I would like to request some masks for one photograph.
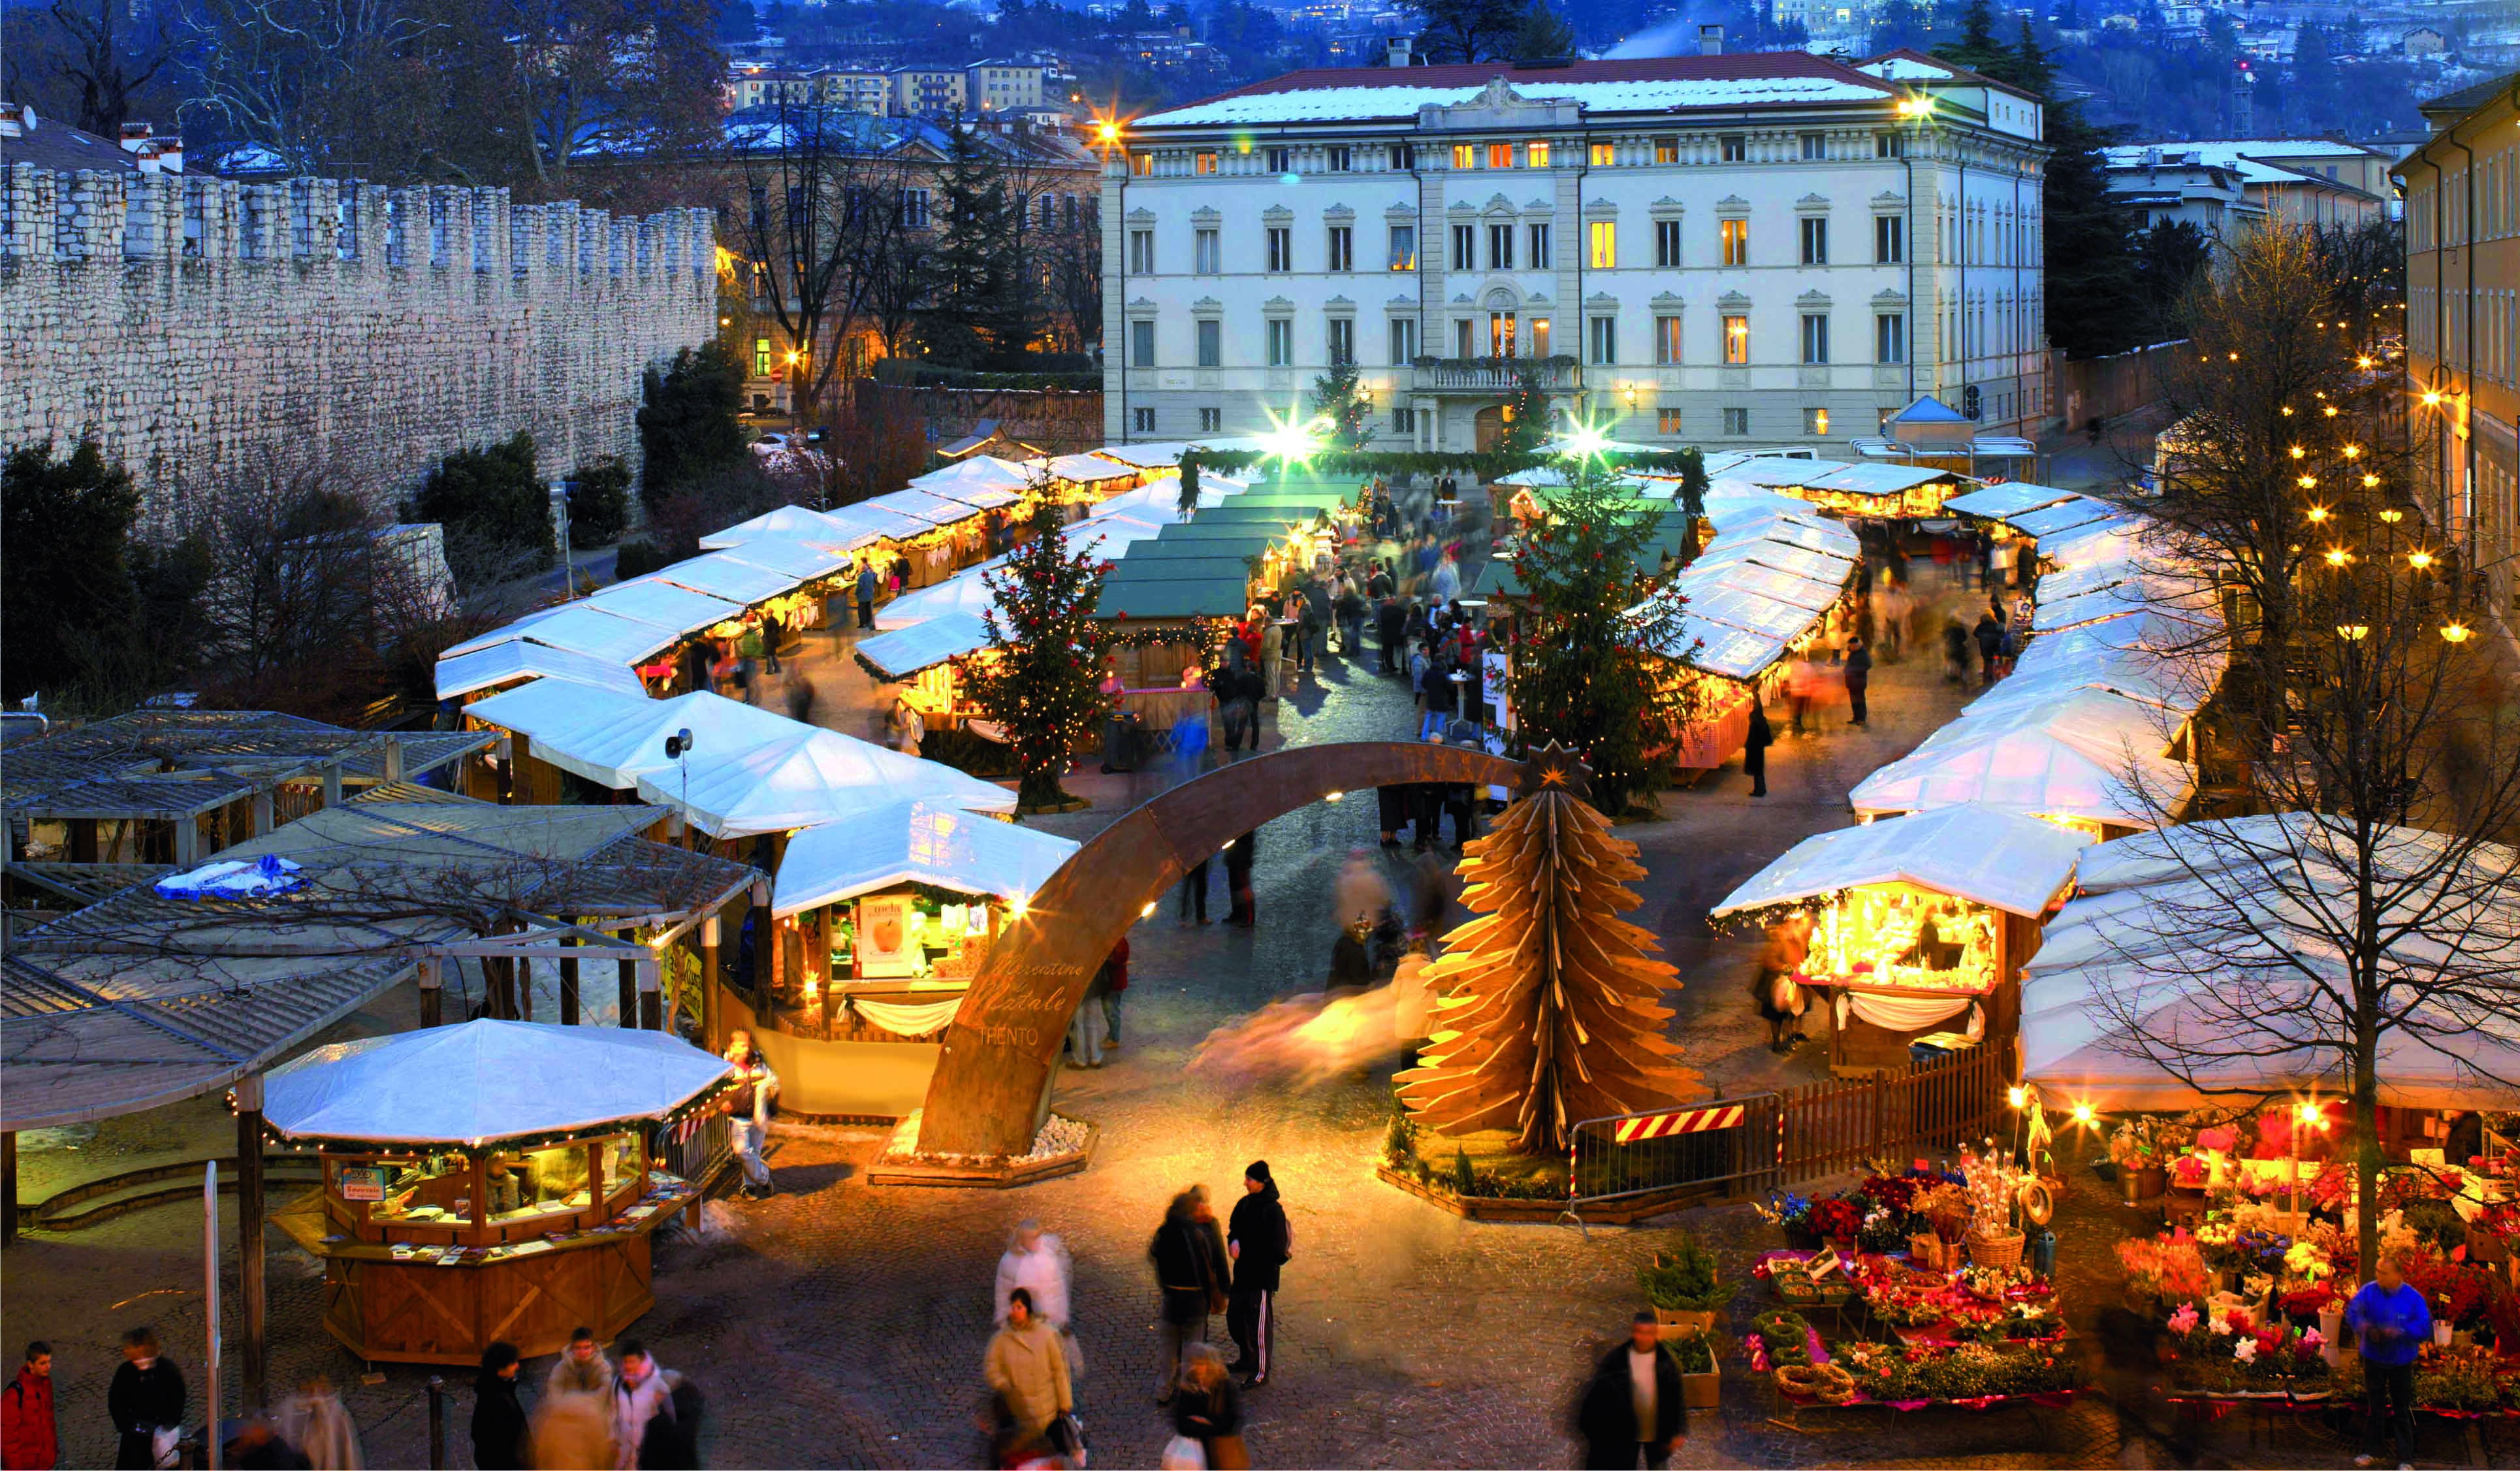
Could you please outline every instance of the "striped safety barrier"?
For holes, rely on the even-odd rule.
[[[1613,1142],[1624,1144],[1688,1133],[1711,1131],[1737,1126],[1742,1123],[1746,1112],[1746,1104],[1733,1103],[1701,1108],[1677,1110],[1629,1117],[1618,1120],[1613,1126]]]

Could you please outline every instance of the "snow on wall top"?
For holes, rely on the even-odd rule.
[[[1894,56],[1862,65],[1856,69],[1888,80],[1911,81],[1950,80],[1958,74],[1954,69],[1907,57]]]
[[[1468,105],[1499,78],[1527,100],[1569,99],[1596,113],[1664,112],[1690,109],[1881,101],[1892,94],[1881,83],[1840,64],[1795,52],[1724,57],[1579,63],[1538,72],[1489,64],[1408,69],[1397,72],[1357,69],[1300,72],[1137,119],[1133,127],[1207,126],[1287,122],[1413,119],[1420,107]]]

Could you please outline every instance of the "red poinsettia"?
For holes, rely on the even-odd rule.
[[[1814,1202],[1810,1217],[1812,1228],[1825,1239],[1838,1240],[1855,1236],[1863,1226],[1864,1211],[1855,1203],[1841,1198]]]

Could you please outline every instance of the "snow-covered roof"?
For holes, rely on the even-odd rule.
[[[2001,520],[2007,520],[2078,497],[2073,492],[2025,482],[2008,482],[1983,486],[1947,500],[1943,508],[1946,512]]]
[[[904,883],[917,883],[966,894],[987,895],[1019,903],[1041,888],[1081,846],[1074,840],[920,800],[867,815],[866,821],[807,828],[792,838],[782,857],[774,891],[773,913],[783,917]]]
[[[495,686],[527,679],[553,679],[644,699],[646,689],[627,666],[518,638],[461,654],[441,657],[434,669],[437,698],[452,699]]]
[[[658,626],[676,634],[686,634],[725,621],[742,619],[744,606],[652,577],[644,577],[604,588],[586,598],[586,603],[613,616]]]
[[[988,646],[989,636],[982,613],[965,609],[951,609],[926,618],[908,626],[866,638],[855,645],[856,655],[891,679],[906,679],[925,669]]]
[[[1969,803],[1808,837],[1736,889],[1709,913],[1716,922],[1732,912],[1832,895],[1851,888],[1892,882],[1905,882],[2036,919],[2071,883],[2079,851],[2094,842],[2091,835]]]
[[[666,581],[747,607],[790,591],[803,578],[765,568],[727,552],[711,552],[665,567],[652,575]]]
[[[1841,102],[1880,103],[1896,95],[1886,84],[1836,62],[1793,52],[1577,62],[1537,70],[1497,63],[1376,70],[1361,69],[1299,71],[1135,120],[1132,129],[1319,121],[1413,120],[1421,107],[1465,106],[1499,80],[1526,99],[1572,99],[1593,114],[1650,113]]]
[[[761,537],[778,536],[850,551],[881,538],[883,531],[841,517],[800,506],[787,505],[699,538],[702,550],[724,550]]]
[[[1958,74],[1955,69],[1912,57],[1893,55],[1876,61],[1860,64],[1856,69],[1887,80],[1900,81],[1951,80]]]
[[[910,480],[908,488],[981,509],[992,509],[1016,502],[1031,481],[1024,467],[990,455],[976,454],[969,458]]]

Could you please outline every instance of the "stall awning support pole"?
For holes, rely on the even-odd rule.
[[[641,1030],[659,1032],[663,1030],[660,963],[656,960],[628,962],[637,970],[639,1024]]]
[[[263,1146],[263,1080],[258,1074],[242,1079],[236,1086],[238,1162],[239,1283],[243,1320],[241,1374],[244,1405],[256,1411],[267,1405],[266,1363],[265,1227]]]
[[[572,957],[564,957],[559,961],[561,1024],[564,1026],[576,1026],[580,1023],[579,960]]]
[[[252,836],[257,838],[270,835],[274,828],[274,803],[272,791],[267,788],[254,794],[251,804]]]
[[[533,976],[530,957],[520,954],[515,959],[517,982],[520,999],[521,1019],[528,1022],[533,1021]]]
[[[200,845],[199,819],[196,815],[187,814],[176,817],[173,822],[173,858],[179,868],[188,869],[197,864]]]
[[[698,939],[702,973],[702,1034],[704,1046],[713,1053],[722,1052],[726,1043],[726,1030],[724,1026],[723,980],[720,970],[720,921],[717,913],[712,913],[701,922]]]
[[[773,961],[776,943],[776,933],[772,915],[772,889],[768,878],[754,880],[749,897],[750,908],[747,920],[753,931],[752,974],[748,979],[754,992],[754,1003],[766,1020],[775,1013],[777,998],[773,984],[775,973]]]
[[[0,1133],[0,1245],[14,1244],[19,1231],[19,1179],[17,1139],[15,1131]]]
[[[518,779],[516,742],[512,736],[502,735],[497,743],[497,803],[504,805],[514,804],[518,786]]]
[[[637,1027],[638,961],[631,959],[623,959],[618,962],[618,1025],[626,1030]],[[628,940],[627,934],[620,938]]]
[[[328,809],[340,805],[343,799],[342,776],[342,762],[337,759],[325,764],[322,771],[323,781],[323,805]]]
[[[398,782],[404,779],[404,756],[401,738],[397,735],[384,736],[382,763],[383,780],[387,782]]]

